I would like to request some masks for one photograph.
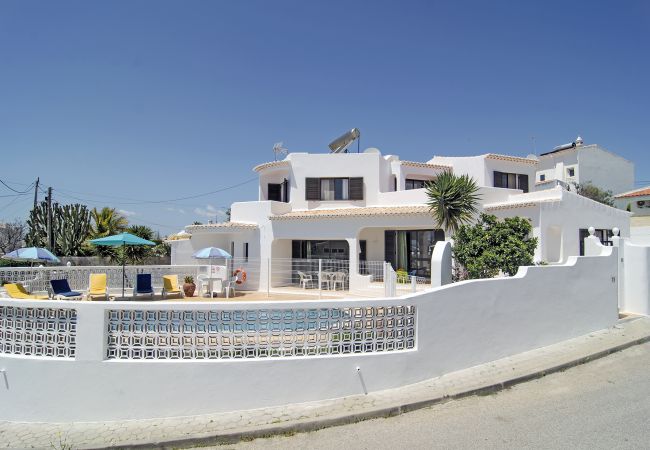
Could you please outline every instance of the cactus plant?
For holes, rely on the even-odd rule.
[[[83,244],[89,236],[90,226],[90,213],[85,205],[80,204],[66,205],[60,205],[56,202],[52,206],[52,227],[54,246],[51,250],[56,254],[64,256],[77,256],[83,254]],[[27,222],[29,229],[26,239],[27,246],[48,247],[47,236],[47,202],[42,202],[33,209]]]

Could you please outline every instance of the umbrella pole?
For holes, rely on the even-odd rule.
[[[123,243],[123,256],[122,260],[123,264],[122,263],[123,268],[122,287],[122,298],[124,298],[125,286],[125,260],[126,256],[125,251],[125,243]]]

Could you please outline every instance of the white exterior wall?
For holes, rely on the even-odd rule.
[[[402,164],[398,162],[398,168],[397,185],[398,191],[405,191],[406,179],[412,179],[429,181],[434,179],[439,174],[446,169],[438,168],[434,169],[425,167],[418,167]]]
[[[0,389],[0,421],[56,422],[120,420],[193,415],[240,410],[348,396],[363,393],[357,370],[361,369],[368,391],[377,391],[406,385],[479,364],[572,338],[614,325],[618,319],[615,253],[608,247],[603,256],[570,258],[565,266],[523,267],[515,277],[461,282],[400,298],[365,300],[360,299],[253,303],[145,302],[84,302],[0,300],[0,306],[51,308],[73,308],[77,309],[76,350],[75,360],[26,356],[0,356],[0,366],[5,370],[6,382]],[[415,349],[378,353],[298,357],[215,360],[105,360],[108,310],[242,311],[264,309],[293,310],[387,306],[396,304],[415,306],[416,345]]]
[[[460,157],[453,157],[435,156],[427,163],[432,164],[447,165],[452,167],[454,173],[458,175],[467,174],[471,176],[476,181],[479,186],[492,186],[487,177],[486,160],[485,155],[478,155],[480,156]]]
[[[197,260],[191,256],[194,252],[190,239],[184,239],[180,240],[170,241],[169,244],[171,248],[171,265],[191,265],[198,264]]]
[[[385,228],[363,228],[359,233],[358,240],[366,240],[366,257],[367,261],[385,261]]]
[[[523,174],[528,175],[528,186],[530,192],[534,191],[536,168],[536,164],[508,161],[486,158],[485,161],[485,186],[494,187],[494,171],[509,173]]]
[[[553,154],[540,156],[536,179],[539,183],[541,174],[546,174],[546,180],[555,179],[569,184],[574,183],[590,183],[604,190],[611,190],[615,195],[633,189],[634,185],[634,164],[627,160],[596,145],[585,145]],[[574,177],[568,177],[568,168],[574,168]]]
[[[632,190],[634,187],[634,164],[627,160],[603,149],[596,145],[580,147],[578,153],[578,162],[580,169],[579,183],[590,183],[605,190],[610,190],[615,194]]]
[[[289,167],[280,167],[276,168],[264,169],[260,174],[259,179],[259,201],[264,201],[268,200],[268,183],[278,184],[282,184],[286,178],[291,184],[293,178],[291,168]]]
[[[646,196],[631,197],[616,199],[615,202],[616,207],[622,209],[626,209],[629,204],[631,212],[635,216],[650,216],[650,195],[644,195]],[[640,207],[638,202],[645,202]]]
[[[536,178],[536,182],[540,182],[540,175],[543,174],[546,176],[545,180],[558,180],[565,183],[578,182],[578,176],[579,172],[578,165],[578,153],[577,149],[569,149],[557,153],[540,156],[537,169]],[[567,168],[575,168],[575,176],[572,178],[567,176]],[[545,189],[544,185],[541,185],[541,189]]]
[[[352,206],[363,206],[376,205],[378,193],[391,191],[393,186],[389,186],[392,172],[390,160],[378,153],[359,153],[323,154],[292,153],[287,156],[286,161],[290,161],[290,202],[292,210],[300,210],[318,208],[332,208]],[[364,199],[357,201],[306,201],[305,196],[305,178],[313,178],[364,177]]]
[[[591,226],[600,229],[608,229],[619,228],[622,237],[630,237],[630,226],[629,213],[602,204],[563,189],[557,186],[554,189],[509,197],[514,202],[519,196],[522,202],[537,201],[534,205],[522,207],[504,209],[488,212],[500,218],[518,216],[531,218],[533,227],[533,236],[540,239],[534,257],[536,261],[556,262],[563,261],[570,256],[579,254],[579,228],[587,229]]]
[[[429,161],[430,164],[434,164],[449,165],[453,167],[453,172],[458,175],[468,174],[476,181],[479,186],[494,187],[494,171],[509,173],[523,174],[528,175],[529,181],[529,190],[533,192],[535,183],[536,164],[523,162],[511,161],[486,157],[486,155],[478,155],[480,156],[462,157],[448,157],[436,156]]]
[[[631,313],[650,316],[650,244],[646,245],[642,245],[631,242],[631,240],[623,238],[614,243],[619,248],[621,269],[620,273],[623,278],[623,282],[620,303],[621,310]]]

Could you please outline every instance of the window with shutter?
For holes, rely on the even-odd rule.
[[[493,173],[494,183],[493,182],[494,187],[506,187],[503,182],[503,173],[498,171],[494,171]]]
[[[363,177],[359,177],[355,178],[349,178],[349,200],[363,200]]]
[[[277,201],[279,202],[282,201],[282,186],[281,184],[277,184],[269,183],[268,186],[268,200]]]
[[[529,184],[528,175],[524,174],[518,174],[518,189],[520,189],[525,193],[529,192]]]
[[[320,193],[320,178],[306,178],[306,197],[305,195],[306,200],[321,200]]]

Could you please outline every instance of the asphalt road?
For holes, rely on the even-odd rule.
[[[595,449],[650,448],[650,342],[565,371],[513,387],[499,393],[453,401],[387,419],[377,419],[295,435],[260,439],[214,448],[257,449],[355,449],[494,448]]]

